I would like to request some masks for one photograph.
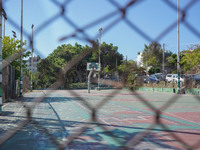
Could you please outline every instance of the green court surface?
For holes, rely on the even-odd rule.
[[[45,91],[35,91],[31,93],[27,93],[22,100],[25,103],[8,103],[3,108],[3,113],[0,117],[1,137],[9,130],[17,126],[21,121],[26,119],[26,106],[34,103],[36,97],[40,97],[45,95],[45,99],[36,105],[32,112],[32,117],[33,121],[26,125],[8,140],[0,146],[1,149],[59,149],[55,144],[55,139],[60,143],[66,142],[70,137],[74,136],[72,142],[64,149],[122,149],[126,147],[133,149],[200,149],[200,97],[189,95],[179,95],[171,93],[165,93],[149,91],[141,92],[134,92],[127,90],[99,90],[91,90],[91,93],[87,93],[87,90],[59,90],[51,92]],[[81,129],[85,129],[81,133],[80,132]],[[92,116],[94,120],[92,121]]]

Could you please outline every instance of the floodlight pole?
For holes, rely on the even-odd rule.
[[[34,25],[32,23],[31,29],[32,27],[32,39],[31,43],[32,41],[31,45],[32,43],[32,48],[31,61],[31,81],[30,90],[32,93],[32,81],[33,67],[33,29]]]
[[[20,55],[20,97],[22,97],[23,87],[23,76],[22,61],[22,56],[23,42],[23,0],[21,0],[21,37],[20,48],[21,46]]]
[[[100,65],[101,67],[100,62],[100,57],[101,43],[101,34],[102,28],[100,28],[99,31],[99,66],[97,67],[99,67],[98,80],[98,86],[97,90],[100,90],[100,72],[101,70]]]
[[[177,66],[178,80],[178,84],[177,82],[178,86],[177,84],[178,89],[176,90],[178,90],[178,94],[180,94],[180,45],[179,30],[179,0],[178,0],[177,9],[178,13],[177,11]]]
[[[4,16],[4,38],[5,36],[5,20],[8,20],[6,19],[5,18]]]
[[[3,15],[4,19],[4,38],[5,36],[5,20],[7,20],[7,15],[4,9],[3,8],[1,14]]]
[[[146,74],[148,74],[148,50],[147,48],[146,57]]]
[[[0,0],[0,114],[2,111],[2,92],[3,94],[2,89],[2,0]]]
[[[163,74],[165,74],[165,44],[163,42]]]

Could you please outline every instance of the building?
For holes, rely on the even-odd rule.
[[[41,59],[39,55],[35,57],[33,57],[33,73],[36,73],[37,71],[37,65],[40,61]],[[30,56],[26,63],[27,67],[27,69],[31,71],[31,58]]]

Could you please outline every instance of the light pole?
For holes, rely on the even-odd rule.
[[[31,85],[30,89],[32,93],[32,81],[33,67],[33,29],[34,25],[32,23],[31,29],[32,27],[32,42],[31,40],[32,44],[31,42],[32,46],[32,50],[31,61]]]
[[[0,114],[2,111],[2,92],[3,94],[2,89],[2,0],[0,0]]]
[[[146,74],[148,74],[148,49],[147,47],[146,56]]]
[[[162,68],[163,72],[163,76],[165,73],[165,44],[163,42],[163,70]]]
[[[101,34],[102,28],[100,28],[99,31],[99,67],[98,80],[98,90],[100,90],[100,75],[101,67],[100,62],[100,58],[101,44]]]
[[[178,0],[177,9],[178,13],[177,11],[177,66],[178,80],[178,84],[177,82],[178,86],[177,84],[178,89],[176,90],[178,90],[178,94],[180,94],[180,46],[179,31],[179,0]]]
[[[7,15],[4,9],[2,9],[2,14],[4,18],[4,38],[5,36],[5,20],[7,20]]]
[[[22,62],[22,55],[23,41],[23,0],[21,0],[21,41],[20,46],[21,48],[20,52],[21,50],[20,55],[20,98],[22,96],[23,88],[23,77]]]
[[[12,88],[12,90],[15,89],[13,88],[12,71],[11,71],[11,79],[10,80],[11,82],[10,82],[10,86]],[[17,36],[16,36],[16,32],[15,31],[12,31],[13,34],[13,38],[14,38],[14,44],[15,44],[15,39]],[[16,88],[16,91],[17,91],[17,88]],[[15,47],[14,49],[16,49]],[[17,92],[16,93],[17,94]],[[15,46],[16,47],[16,46]]]

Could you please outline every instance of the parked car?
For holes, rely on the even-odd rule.
[[[172,75],[173,74],[167,74],[166,77],[166,81],[170,83],[171,81],[172,83],[172,78],[173,80]]]
[[[200,80],[200,74],[195,74],[194,76],[193,74],[193,79],[196,80]]]
[[[184,76],[188,78],[187,79],[194,81],[200,80],[200,74],[191,74]]]
[[[177,83],[178,81],[178,74],[173,74],[172,77],[172,81],[173,83]],[[180,82],[183,83],[184,83],[184,81],[185,75],[180,75]]]
[[[165,75],[162,73],[156,73],[155,76],[161,81],[165,81]]]
[[[148,78],[148,83],[152,82],[159,83],[160,81],[158,77],[158,75],[157,77],[154,73],[152,76],[151,74]]]
[[[180,74],[180,82],[183,83],[184,83],[185,79],[186,76],[182,74],[181,76]],[[178,77],[177,80],[178,82]]]
[[[174,84],[178,75],[176,74],[172,74],[172,81]]]

